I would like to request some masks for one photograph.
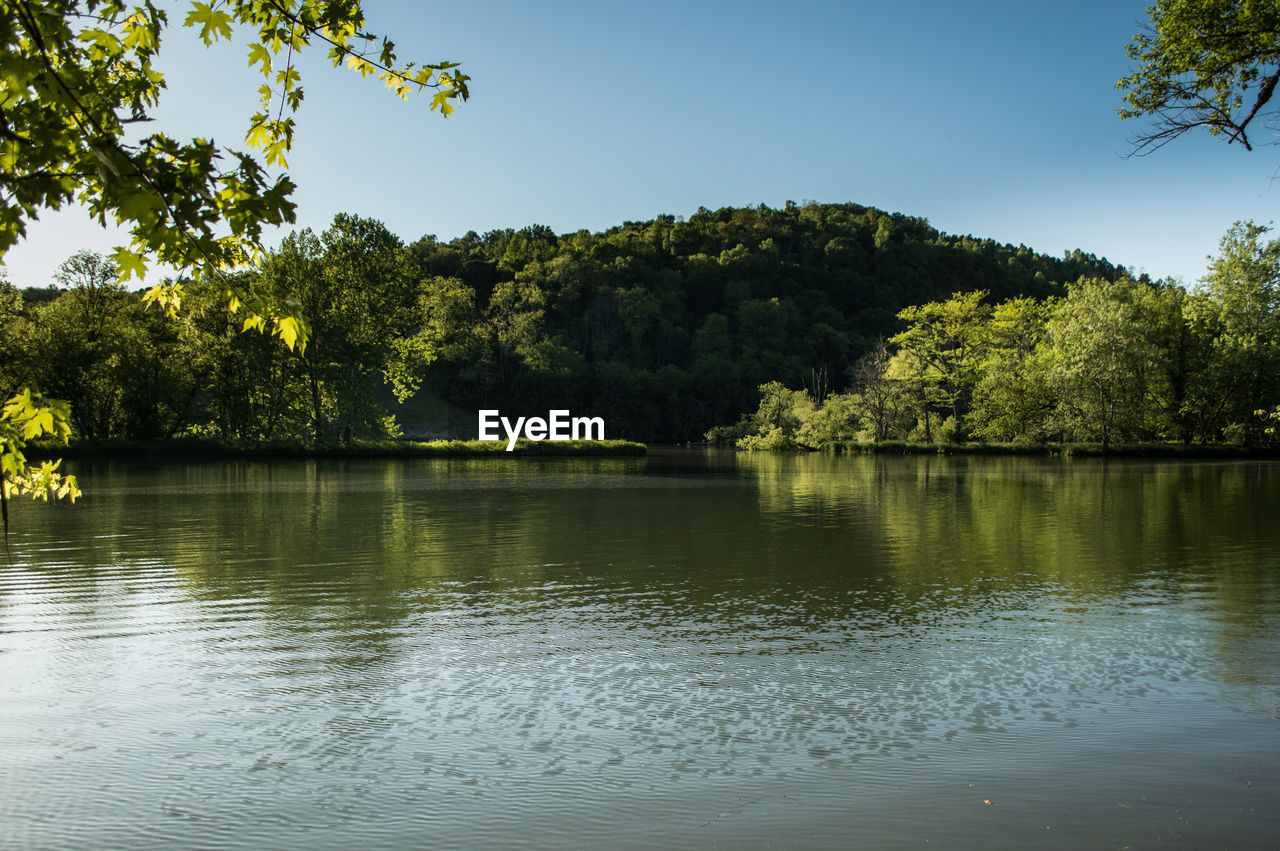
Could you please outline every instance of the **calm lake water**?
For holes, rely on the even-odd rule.
[[[75,506],[14,505],[10,562],[0,568],[0,844],[19,846],[620,847],[971,847],[1273,846],[1280,833],[1280,464],[952,458],[787,457],[674,451],[629,460],[337,461],[167,465],[78,465],[86,497]]]

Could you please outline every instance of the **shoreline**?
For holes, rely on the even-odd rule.
[[[215,441],[192,439],[175,439],[166,441],[143,442],[125,441],[87,441],[68,444],[34,443],[28,445],[24,454],[33,461],[57,458],[72,460],[117,460],[140,459],[193,460],[232,458],[270,459],[322,458],[474,458],[581,457],[641,457],[648,452],[645,444],[621,440],[587,441],[543,441],[519,440],[512,451],[506,451],[506,441],[452,440],[420,441],[360,441],[315,447],[301,444],[272,443],[240,446]]]
[[[25,451],[29,461],[158,459],[162,460],[352,458],[417,458],[644,457],[652,449],[714,449],[736,453],[870,455],[937,455],[1093,458],[1240,459],[1280,459],[1280,446],[1249,447],[1231,444],[1144,443],[1107,445],[1088,443],[994,444],[973,443],[969,444],[837,441],[815,447],[797,446],[787,449],[745,449],[707,444],[648,444],[622,440],[534,441],[521,438],[511,452],[506,451],[506,442],[450,439],[427,441],[388,440],[314,446],[290,443],[236,445],[195,438],[181,438],[164,441],[84,441],[63,445],[44,442],[29,443]]]
[[[1280,446],[1251,447],[1229,444],[1144,443],[1107,445],[1092,443],[966,444],[912,443],[898,441],[874,442],[841,441],[824,444],[810,451],[838,454],[968,455],[1024,456],[1098,458],[1245,459],[1280,458]]]

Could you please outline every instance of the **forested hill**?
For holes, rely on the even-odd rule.
[[[901,330],[895,316],[902,308],[965,291],[985,289],[995,301],[1014,296],[1063,294],[1065,284],[1084,276],[1116,279],[1123,270],[1079,249],[1062,259],[990,240],[941,234],[922,219],[851,204],[788,204],[782,210],[765,207],[702,209],[689,217],[662,216],[647,222],[629,222],[601,233],[580,232],[559,236],[544,227],[494,231],[441,243],[427,237],[409,248],[425,277],[452,278],[474,293],[478,312],[492,318],[519,316],[506,343],[466,350],[433,365],[432,386],[463,409],[485,403],[531,411],[564,405],[605,415],[613,432],[644,440],[696,440],[710,426],[733,421],[755,404],[760,383],[777,379],[791,386],[845,386],[850,366],[880,338]]]
[[[899,332],[898,310],[965,291],[986,290],[994,302],[1022,294],[1045,297],[1082,277],[1117,279],[1124,270],[1079,250],[1061,259],[989,240],[941,234],[920,219],[851,204],[788,204],[783,208],[729,208],[558,236],[543,226],[475,233],[446,242],[428,236],[406,246],[377,221],[340,214],[323,234],[296,233],[240,283],[272,302],[297,299],[312,326],[312,339],[302,353],[256,334],[241,334],[215,295],[188,283],[182,313],[174,321],[113,286],[109,263],[82,253],[64,267],[62,292],[28,291],[27,303],[5,306],[6,381],[70,401],[80,436],[143,438],[193,433],[240,441],[377,437],[397,429],[414,436],[448,428],[473,437],[478,406],[533,416],[554,407],[605,418],[608,436],[653,441],[697,440],[711,426],[733,422],[758,403],[757,386],[769,380],[838,391],[849,383],[849,368],[881,338]],[[450,402],[455,416],[446,424],[423,398]],[[396,404],[389,386],[419,400]]]

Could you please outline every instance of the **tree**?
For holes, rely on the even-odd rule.
[[[1060,302],[1047,326],[1047,377],[1058,398],[1056,418],[1060,428],[1070,438],[1100,441],[1105,446],[1117,441],[1149,437],[1154,382],[1161,369],[1162,354],[1156,344],[1145,286],[1131,281],[1082,280],[1070,288],[1067,298]]]
[[[262,441],[306,441],[315,437],[311,425],[311,396],[307,389],[299,350],[287,348],[265,335],[243,333],[240,322],[229,316],[218,289],[202,282],[188,285],[177,323],[163,318],[166,325],[177,326],[175,338],[166,360],[185,363],[188,376],[185,427],[187,435],[247,443]],[[238,286],[246,290],[263,289],[276,283],[261,270],[236,272]]]
[[[24,344],[30,361],[28,378],[32,386],[70,403],[73,431],[93,439],[112,437],[112,424],[118,418],[123,372],[130,369],[136,353],[127,346],[130,309],[134,306],[117,280],[115,265],[100,255],[81,251],[61,264],[55,278],[69,288],[50,302],[33,309],[33,328]]]
[[[760,402],[756,412],[748,419],[743,437],[737,441],[737,446],[742,449],[763,450],[793,449],[799,446],[796,439],[799,429],[814,416],[815,408],[812,398],[804,390],[791,390],[777,380],[759,385]]]
[[[269,330],[290,345],[305,345],[308,328],[295,303],[269,304],[240,288],[223,271],[261,258],[263,227],[294,221],[293,184],[285,173],[270,174],[252,154],[220,148],[204,138],[182,143],[159,131],[130,142],[128,131],[149,119],[166,81],[154,65],[169,16],[151,0],[8,0],[0,13],[0,259],[41,212],[79,202],[104,225],[110,220],[128,229],[131,241],[111,255],[123,279],[143,277],[150,261],[217,280],[229,307],[245,312],[245,329]],[[245,144],[262,152],[267,168],[285,169],[294,134],[293,116],[304,96],[294,56],[317,45],[325,46],[335,67],[345,64],[364,76],[375,74],[400,98],[424,89],[434,90],[429,107],[446,115],[468,95],[467,78],[453,62],[399,64],[394,43],[365,31],[360,0],[231,0],[209,3],[193,0],[182,25],[198,29],[205,44],[233,39],[233,26],[248,34],[249,65],[261,70],[260,109],[250,118]],[[29,490],[36,482],[52,483],[54,493],[78,493],[60,479],[30,478],[40,471],[19,462],[25,440],[43,434],[67,435],[64,407],[49,405],[38,393],[25,392],[11,398],[0,421],[1,501],[12,489]],[[174,312],[182,301],[180,284],[153,286],[148,298]]]
[[[826,443],[845,440],[852,440],[857,437],[862,425],[859,413],[860,401],[855,394],[832,393],[816,404],[812,414],[801,423],[796,433],[796,442],[803,446],[818,447]]]
[[[1262,424],[1252,421],[1251,412],[1272,407],[1280,400],[1280,240],[1264,240],[1269,229],[1250,222],[1236,222],[1221,239],[1219,256],[1213,260],[1197,292],[1194,317],[1211,332],[1211,354],[1205,375],[1216,415],[1224,414],[1231,423],[1245,424],[1243,438],[1250,440],[1260,437]]]
[[[851,370],[857,401],[855,409],[860,420],[866,424],[868,433],[872,440],[878,442],[888,439],[900,425],[903,415],[903,389],[887,375],[891,359],[886,342],[882,337],[870,352],[861,359]]]
[[[114,253],[123,280],[144,275],[149,259],[183,270],[216,274],[220,268],[243,265],[262,257],[262,228],[294,221],[293,184],[285,173],[269,174],[255,157],[199,139],[184,144],[160,132],[130,143],[126,134],[134,124],[148,121],[166,82],[153,65],[169,16],[148,0],[137,6],[118,0],[12,0],[0,17],[0,42],[6,55],[0,74],[5,96],[0,131],[4,178],[0,195],[0,255],[25,234],[26,222],[43,211],[79,202],[105,225],[109,218],[130,230],[131,242]],[[249,65],[261,70],[260,110],[250,118],[245,144],[262,151],[267,166],[283,169],[293,141],[294,119],[304,94],[293,57],[316,43],[327,46],[335,68],[345,63],[363,75],[375,73],[398,95],[406,98],[413,90],[435,89],[430,108],[449,114],[452,100],[467,98],[467,77],[451,62],[397,65],[394,43],[366,32],[359,0],[233,0],[223,3],[192,2],[183,26],[197,28],[206,45],[233,38],[233,25],[248,32]],[[296,316],[278,315],[271,319],[275,331],[290,343],[306,333]],[[171,305],[180,292],[153,290],[153,297]]]
[[[970,425],[974,433],[983,438],[999,442],[1040,441],[1046,437],[1046,421],[1055,404],[1045,374],[1045,358],[1037,355],[1045,336],[1048,320],[1054,309],[1055,301],[1021,297],[995,305],[990,324],[991,348],[981,366],[979,378],[974,391]]]
[[[107,305],[125,289],[118,281],[119,271],[112,261],[94,252],[81,250],[63,262],[54,276],[62,286],[82,294],[86,328],[93,334],[98,334],[106,317]]]
[[[914,423],[915,427],[906,429],[906,438],[910,440],[921,440],[926,443],[934,443],[936,430],[934,410],[945,405],[946,398],[939,385],[936,371],[912,350],[901,348],[888,361],[884,373],[888,389],[895,394],[894,406],[900,418],[907,424]]]
[[[972,391],[977,382],[979,369],[989,344],[988,322],[992,309],[982,302],[988,294],[984,291],[956,294],[944,302],[933,302],[904,309],[897,316],[910,326],[890,340],[914,365],[921,381],[931,382],[936,386],[939,400],[949,409],[954,427],[958,429],[968,410]],[[924,413],[926,431],[930,432],[927,409]]]
[[[314,304],[317,317],[323,316],[325,338],[324,351],[302,353],[313,375],[318,370],[333,393],[335,425],[344,438],[372,428],[386,430],[372,398],[373,376],[385,375],[394,356],[394,343],[408,333],[416,294],[409,265],[400,240],[379,221],[339,213],[320,239],[325,251],[319,261],[319,275],[303,282],[303,305]]]
[[[31,324],[26,314],[29,308],[22,293],[11,285],[0,268],[0,399],[10,397],[21,388],[30,383],[29,372],[23,355],[25,346],[31,331]]]
[[[1128,47],[1128,56],[1138,65],[1132,74],[1116,83],[1125,94],[1126,106],[1118,111],[1121,118],[1146,118],[1151,122],[1148,130],[1134,137],[1134,153],[1151,151],[1199,127],[1252,150],[1249,133],[1260,124],[1266,125],[1278,115],[1272,101],[1280,73],[1280,3],[1273,0],[1157,0],[1148,10],[1150,27],[1136,35]]]

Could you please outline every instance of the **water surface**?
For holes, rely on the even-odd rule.
[[[656,847],[951,846],[1268,846],[1280,832],[1280,465],[1273,462],[1048,461],[1035,459],[790,457],[661,451],[645,459],[337,461],[79,466],[86,497],[75,506],[15,505],[10,562],[0,569],[0,842],[22,846],[393,847],[415,846]]]

